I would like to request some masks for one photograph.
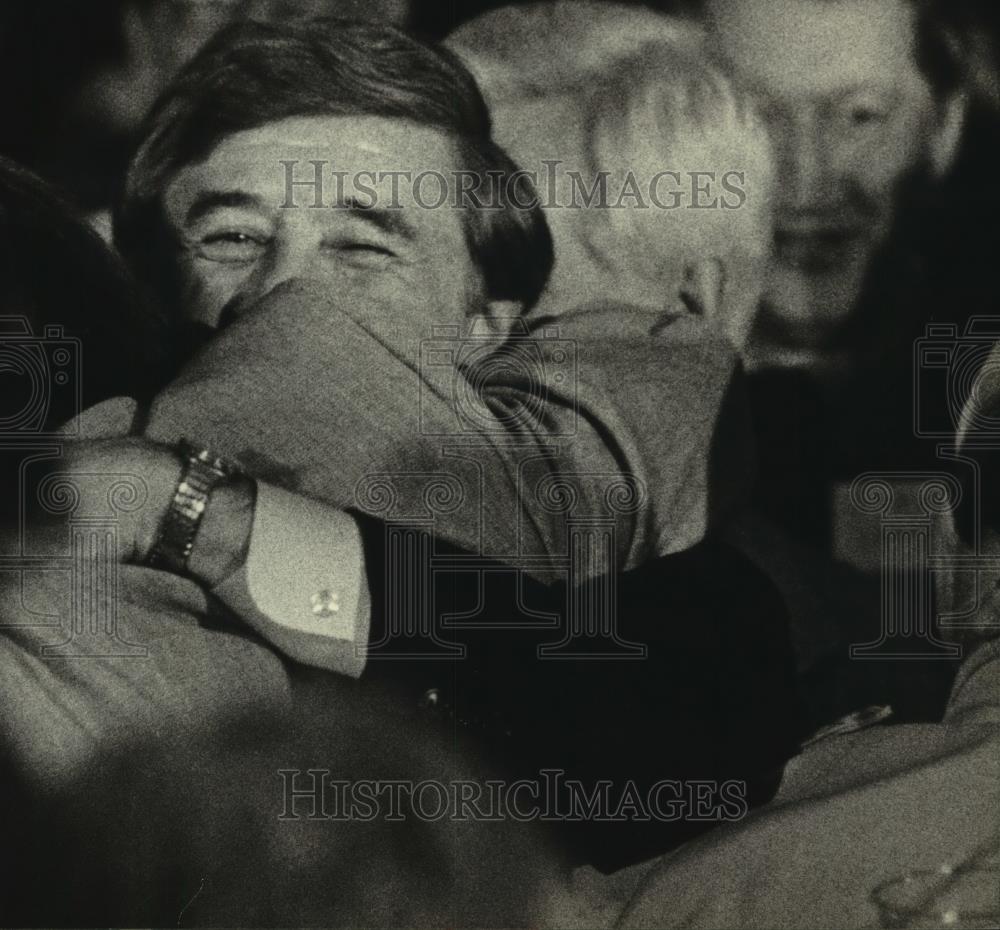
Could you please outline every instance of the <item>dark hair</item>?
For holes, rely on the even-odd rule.
[[[370,116],[403,119],[442,131],[455,140],[460,168],[477,173],[489,192],[481,198],[500,209],[465,209],[466,239],[473,260],[482,273],[487,297],[534,304],[545,285],[554,259],[549,229],[526,178],[514,176],[518,167],[491,138],[491,118],[475,81],[456,56],[442,48],[430,46],[393,27],[333,18],[280,26],[251,22],[236,24],[217,34],[166,89],[145,121],[115,214],[115,243],[138,277],[170,304],[178,300],[175,264],[176,244],[166,228],[161,198],[172,177],[183,167],[208,156],[221,141],[233,134],[299,115]],[[528,210],[517,204],[534,203]]]
[[[917,62],[937,96],[945,96],[953,93],[961,87],[967,78],[966,67],[964,63],[963,43],[965,24],[957,12],[962,5],[952,0],[945,3],[940,0],[909,0],[917,8]]]
[[[164,317],[139,300],[139,291],[123,264],[65,200],[40,179],[12,161],[0,157],[0,314],[6,317],[0,345],[8,347],[6,374],[18,375],[18,363],[8,338],[24,336],[44,349],[47,328],[60,327],[63,338],[80,341],[79,370],[71,373],[74,380],[78,374],[80,391],[50,390],[51,385],[43,384],[45,413],[37,428],[51,429],[78,413],[77,406],[86,407],[114,395],[130,395],[142,400],[156,391],[166,371],[169,354],[168,329]],[[2,391],[4,403],[0,416],[7,417],[18,400]]]

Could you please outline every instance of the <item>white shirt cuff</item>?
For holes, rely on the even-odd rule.
[[[353,518],[345,512],[259,482],[248,557],[243,567],[214,588],[212,593],[276,648],[297,661],[356,677],[363,672],[370,627],[370,604],[359,528]]]

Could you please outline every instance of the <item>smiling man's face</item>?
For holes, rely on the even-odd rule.
[[[215,328],[234,318],[282,282],[297,280],[318,282],[334,296],[375,306],[398,305],[426,310],[432,323],[459,323],[482,297],[480,276],[468,253],[462,211],[454,207],[454,196],[435,208],[442,187],[432,174],[418,187],[392,172],[433,173],[450,180],[455,167],[454,143],[441,132],[401,120],[376,117],[295,117],[229,136],[202,162],[183,168],[168,185],[164,201],[166,218],[179,244],[182,307],[189,318]],[[381,184],[371,174],[384,172]],[[320,176],[322,189],[312,184]]]
[[[889,233],[901,183],[912,171],[928,165],[940,115],[930,88],[916,63],[916,10],[907,0],[709,0],[710,23],[716,50],[735,78],[757,95],[777,148],[776,263],[762,321],[771,328],[770,336],[790,346],[821,348],[833,341],[856,304],[870,259]]]

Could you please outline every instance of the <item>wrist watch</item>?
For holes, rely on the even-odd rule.
[[[239,467],[215,455],[207,449],[200,449],[183,439],[177,447],[183,461],[183,469],[167,514],[163,519],[147,562],[152,567],[162,568],[180,575],[189,576],[188,563],[201,522],[213,490],[223,481],[242,475]]]

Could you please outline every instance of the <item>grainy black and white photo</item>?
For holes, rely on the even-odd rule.
[[[0,926],[505,930],[1000,929],[1000,3],[975,0],[3,0],[0,24]]]

